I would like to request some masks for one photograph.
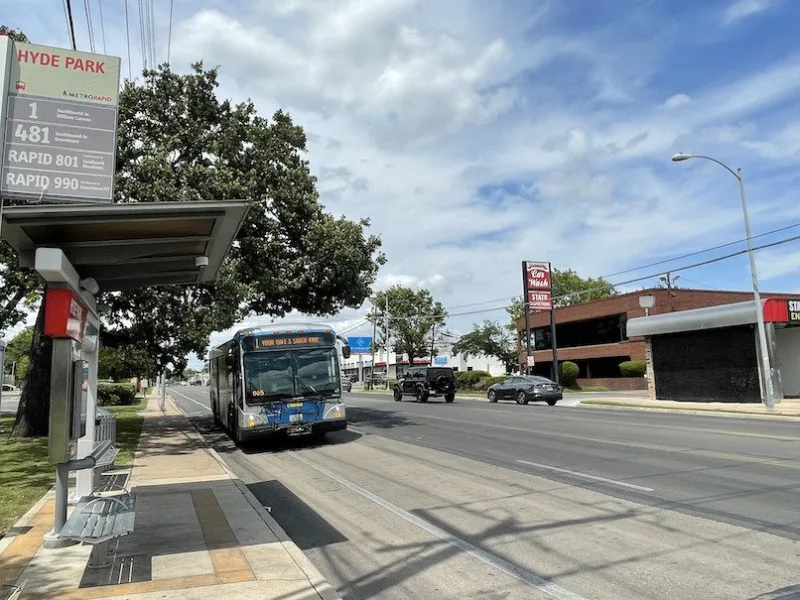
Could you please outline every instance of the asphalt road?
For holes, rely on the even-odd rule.
[[[173,397],[230,465],[345,598],[777,598],[792,590],[800,596],[800,428],[796,422],[563,406],[494,404],[479,401],[396,403],[386,396],[347,394],[349,431],[330,435],[322,445],[299,439],[285,444],[238,450],[212,425],[206,388],[181,387],[170,391]]]

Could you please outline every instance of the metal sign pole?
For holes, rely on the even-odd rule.
[[[531,353],[531,342],[529,316],[529,300],[528,302],[529,289],[527,281],[527,270],[526,261],[522,261],[523,293],[523,304],[525,329],[526,351],[526,360],[524,366],[524,370],[525,374],[530,374],[530,369],[528,365],[528,357]]]

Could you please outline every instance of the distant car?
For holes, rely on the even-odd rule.
[[[352,392],[352,382],[347,378],[342,378],[342,387],[343,391],[348,392]]]
[[[414,396],[417,402],[424,403],[431,397],[444,397],[446,403],[451,403],[455,400],[455,379],[453,370],[446,367],[419,367],[409,369],[395,384],[393,390],[394,401],[400,401],[406,396]]]
[[[531,376],[517,375],[508,377],[503,381],[490,386],[487,391],[488,402],[496,402],[500,400],[515,400],[518,404],[525,405],[532,401],[545,401],[548,405],[553,406],[563,398],[563,388],[548,378],[537,376]]]

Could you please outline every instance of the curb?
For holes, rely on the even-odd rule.
[[[11,545],[18,535],[20,535],[19,530],[23,529],[28,526],[33,519],[43,508],[47,501],[55,497],[55,486],[53,486],[21,517],[18,520],[0,540],[0,555]]]
[[[322,600],[342,600],[340,595],[313,564],[279,524],[264,507],[241,479],[236,476],[216,450],[208,444],[199,431],[173,398],[168,395],[166,400],[179,412],[185,417],[192,429],[189,433],[192,438],[197,439],[204,448],[220,466],[230,478],[259,516],[276,537],[283,547],[306,576],[314,589]]]
[[[679,414],[689,414],[719,417],[740,418],[773,419],[781,419],[785,420],[800,419],[800,415],[781,413],[766,414],[760,413],[753,413],[742,411],[721,409],[721,410],[697,408],[660,407],[656,406],[641,405],[607,404],[596,404],[591,400],[583,401],[578,406],[596,409],[628,410],[646,411]]]

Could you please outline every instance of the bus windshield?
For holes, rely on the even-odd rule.
[[[285,400],[297,396],[328,398],[341,395],[340,378],[337,367],[337,350],[333,348],[311,348],[294,350],[245,353],[244,358],[245,382],[245,393],[248,404]]]

